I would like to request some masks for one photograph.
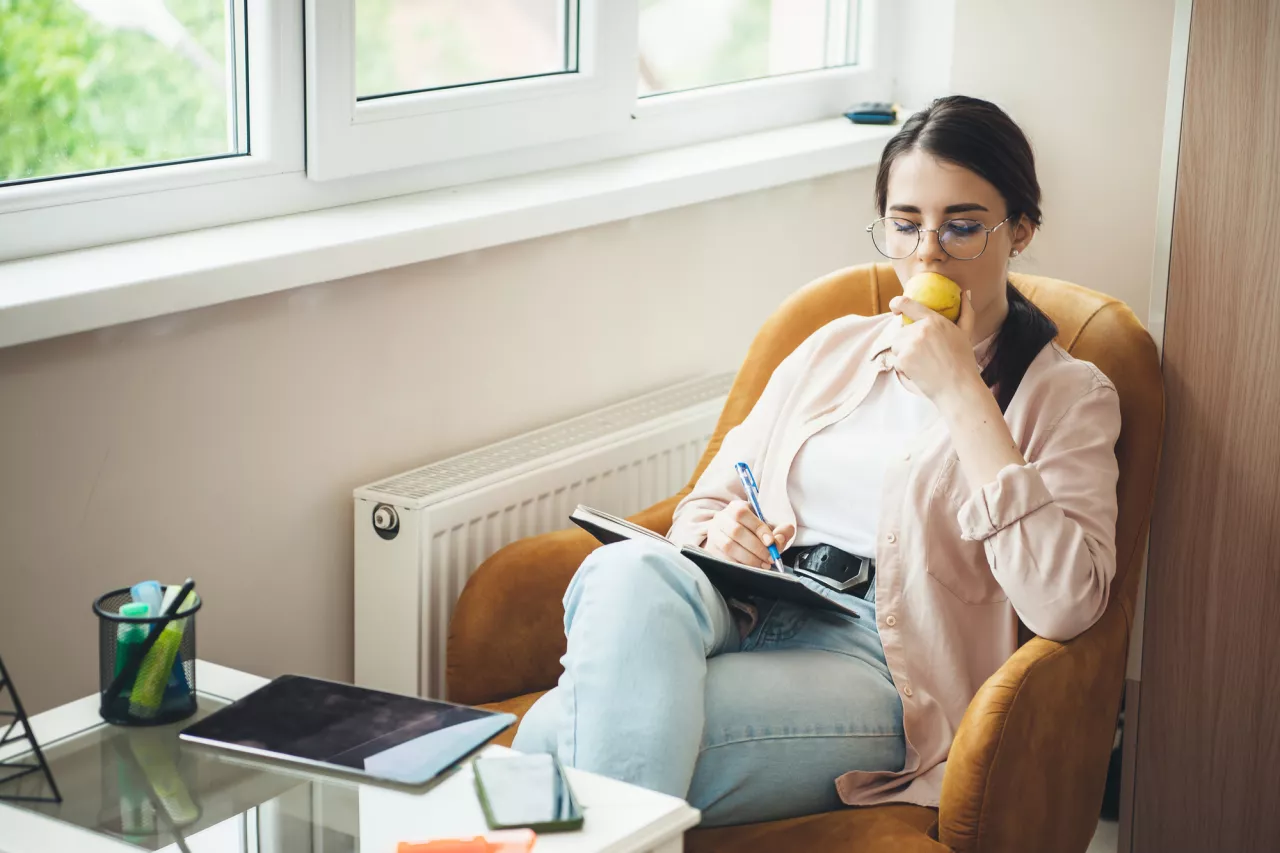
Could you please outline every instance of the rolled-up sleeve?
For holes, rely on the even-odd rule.
[[[1115,544],[1118,468],[1115,449],[1121,423],[1118,396],[1109,383],[1099,383],[1077,400],[1066,411],[1027,464],[1006,466],[992,481],[983,485],[959,508],[958,519],[963,539],[982,542],[993,574],[1026,627],[1044,638],[1061,641],[1072,638],[1094,624],[1105,610],[1116,563]]]

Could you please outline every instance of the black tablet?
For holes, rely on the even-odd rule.
[[[514,715],[357,687],[303,676],[285,675],[181,731],[182,740],[219,748],[365,776],[406,785],[425,784],[465,758],[517,721]]]

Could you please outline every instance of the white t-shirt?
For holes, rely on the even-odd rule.
[[[904,385],[896,370],[880,374],[865,400],[845,417],[814,434],[803,445],[793,461],[788,477],[788,490],[797,519],[796,547],[827,543],[855,555],[874,557],[883,481],[889,461],[900,457],[922,431],[930,427],[939,415],[930,399]]]

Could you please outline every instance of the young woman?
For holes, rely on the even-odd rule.
[[[784,562],[871,577],[839,593],[805,580],[845,603],[859,618],[770,601],[726,601],[693,563],[668,548],[629,542],[599,548],[582,564],[565,595],[567,650],[560,685],[533,705],[514,741],[524,751],[556,750],[565,763],[686,798],[704,812],[704,824],[753,823],[858,804],[899,801],[936,806],[952,736],[977,689],[1016,650],[1018,618],[1039,635],[1064,641],[1088,628],[1103,614],[1115,565],[1118,397],[1105,375],[1054,345],[1055,325],[1007,282],[1008,265],[1030,242],[1042,220],[1031,146],[1015,123],[993,103],[949,96],[910,118],[884,150],[875,187],[880,218],[867,229],[902,281],[927,270],[944,274],[963,288],[961,312],[956,324],[903,296],[891,301],[891,315],[841,317],[817,331],[779,365],[752,411],[728,436],[693,490],[676,508],[669,539],[768,568],[770,542],[785,550]],[[754,469],[767,526],[751,512],[733,466],[742,460]]]

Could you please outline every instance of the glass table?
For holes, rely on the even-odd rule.
[[[0,801],[0,852],[15,853],[130,850],[235,853],[394,853],[398,842],[483,834],[486,830],[467,763],[427,788],[404,789],[214,750],[180,741],[176,733],[194,720],[156,728],[126,728],[104,724],[98,716],[96,695],[31,718],[33,728],[64,798],[62,804]],[[681,851],[684,830],[696,824],[700,814],[681,800],[571,769],[570,781],[586,810],[586,824],[581,832],[541,836],[537,853],[604,851]],[[267,683],[265,679],[198,661],[199,718]],[[42,776],[34,774],[0,786],[0,793],[42,795],[48,789]],[[486,755],[507,752],[502,747],[487,747]]]

